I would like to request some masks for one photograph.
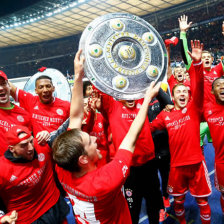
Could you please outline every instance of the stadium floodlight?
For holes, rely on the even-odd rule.
[[[77,5],[77,2],[74,2],[68,5],[71,7],[73,7]]]

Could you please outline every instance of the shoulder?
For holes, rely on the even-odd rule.
[[[13,107],[12,111],[18,112],[25,115],[29,115],[29,114],[25,109],[21,107],[16,105],[17,104],[12,104],[14,105],[14,109]]]
[[[57,97],[55,97],[55,101],[53,102],[60,103],[70,104],[70,102],[65,100],[63,100]]]

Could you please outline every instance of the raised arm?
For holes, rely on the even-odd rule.
[[[147,91],[142,105],[139,111],[130,128],[124,139],[119,147],[121,149],[125,149],[129,151],[134,152],[135,144],[138,137],[141,131],[144,124],[145,120],[147,116],[148,108],[148,106],[152,99],[157,95],[161,84],[160,81],[155,87],[155,83],[153,82],[152,82],[149,87]]]
[[[223,20],[222,29],[222,33],[224,36],[224,22]]]
[[[82,50],[79,50],[76,54],[74,62],[75,76],[74,81],[74,85],[72,91],[72,96],[70,110],[70,119],[69,128],[81,128],[83,117],[84,110],[83,97],[83,81],[82,81],[84,74],[84,57],[81,56]]]
[[[188,52],[188,47],[186,33],[187,31],[190,27],[192,23],[193,22],[189,22],[188,24],[188,16],[184,15],[182,15],[179,19],[178,17],[180,32],[180,42],[182,58],[183,58],[185,65],[188,71],[190,67],[192,61],[187,52]]]
[[[191,41],[191,43],[192,53],[188,51],[188,53],[192,60],[193,66],[191,66],[189,71],[190,75],[191,89],[193,99],[195,103],[198,107],[202,107],[203,101],[203,93],[204,89],[203,84],[204,83],[203,78],[203,66],[201,60],[202,53],[203,49],[203,44],[198,40],[194,40],[196,41]]]

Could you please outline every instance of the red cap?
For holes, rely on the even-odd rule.
[[[173,36],[172,38],[168,39],[167,39],[164,41],[166,46],[167,46],[171,45],[176,46],[179,40],[177,37]]]
[[[12,146],[17,144],[24,140],[29,138],[31,136],[31,132],[30,131],[27,127],[18,125],[14,126],[6,133],[6,138],[8,142],[9,145],[13,145]],[[27,135],[22,138],[20,138],[18,137],[20,133],[26,133]]]
[[[48,68],[46,67],[42,67],[37,70],[41,72],[42,72],[46,70]]]
[[[8,80],[7,76],[1,69],[0,72],[0,77],[2,77],[6,80]]]

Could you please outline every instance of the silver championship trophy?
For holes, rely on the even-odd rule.
[[[152,81],[162,81],[166,74],[168,60],[165,46],[162,39],[158,33],[149,23],[135,15],[123,13],[111,13],[100,17],[91,22],[86,28],[83,33],[80,40],[79,46],[83,51],[86,60],[85,63],[85,73],[88,78],[98,89],[107,94],[112,96],[117,99],[132,100],[143,98],[147,88]]]
[[[52,80],[53,85],[55,86],[55,90],[53,94],[54,97],[57,97],[63,100],[69,101],[70,103],[71,95],[71,90],[68,82],[64,75],[59,71],[60,70],[50,68],[46,68],[44,71],[40,72],[38,72],[31,77],[26,83],[24,87],[24,90],[33,94],[34,96],[35,94],[35,82],[37,78],[43,75],[49,76]]]

